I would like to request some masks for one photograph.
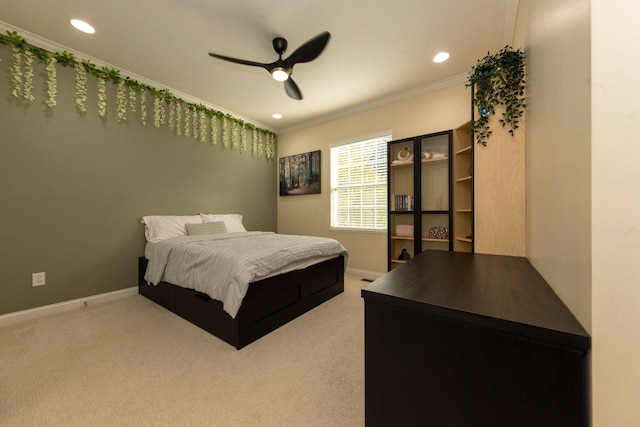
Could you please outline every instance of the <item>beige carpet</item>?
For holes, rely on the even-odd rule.
[[[367,283],[347,274],[344,293],[239,351],[141,296],[137,296],[0,328],[0,426],[364,426],[363,304],[359,289]]]

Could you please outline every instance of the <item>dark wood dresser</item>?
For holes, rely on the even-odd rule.
[[[365,303],[365,417],[367,426],[507,426],[512,427],[590,426],[590,336],[526,258],[427,250],[364,288],[361,293]]]

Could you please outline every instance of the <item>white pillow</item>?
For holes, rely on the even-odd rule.
[[[183,216],[167,215],[160,215],[158,216],[146,216],[142,218],[142,221],[145,225],[145,237],[148,242],[155,242],[166,239],[183,236],[187,235],[186,224],[189,223],[204,223],[200,215],[187,215]]]
[[[248,232],[245,228],[242,223],[243,215],[235,214],[201,214],[202,222],[206,223],[211,222],[223,221],[226,226],[227,232],[231,233],[236,232]]]
[[[227,233],[226,224],[222,221],[218,221],[216,222],[210,222],[199,224],[188,224],[190,223],[185,224],[188,235],[197,235],[208,234],[206,235],[215,234],[222,234]]]

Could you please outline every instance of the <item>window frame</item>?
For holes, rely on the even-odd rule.
[[[342,231],[386,234],[388,229],[388,174],[389,170],[388,163],[388,142],[393,140],[392,131],[385,131],[379,133],[363,136],[331,145],[330,147],[330,230],[335,231]],[[336,181],[338,172],[337,166],[338,156],[336,149],[351,145],[367,143],[376,140],[382,140],[383,147],[377,147],[383,160],[378,160],[375,164],[376,172],[382,163],[385,169],[384,181],[378,181],[374,183],[369,183],[342,185],[337,185]],[[377,187],[384,184],[381,202],[376,199],[376,209],[381,209],[384,213],[384,227],[373,228],[368,227],[337,225],[338,206],[336,206],[337,200],[337,192],[348,187],[354,188]]]

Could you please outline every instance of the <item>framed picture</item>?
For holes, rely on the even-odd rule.
[[[279,158],[279,196],[310,194],[317,194],[321,193],[321,150]]]

